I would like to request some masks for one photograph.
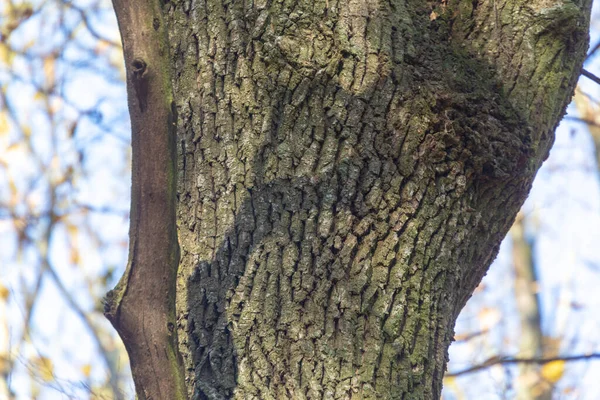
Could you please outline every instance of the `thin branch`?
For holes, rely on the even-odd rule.
[[[98,41],[103,41],[117,48],[121,48],[121,43],[110,39],[103,36],[96,30],[89,20],[88,13],[83,9],[77,6],[73,2],[69,2],[64,5],[79,13],[83,23],[87,29],[90,34]]]
[[[510,364],[543,364],[555,361],[563,361],[567,362],[574,361],[578,361],[596,359],[600,359],[600,353],[592,353],[590,354],[568,356],[560,356],[545,358],[520,358],[505,356],[496,356],[489,359],[478,365],[454,372],[445,374],[446,377],[454,377],[476,372],[499,364],[505,365]]]
[[[587,77],[587,78],[600,85],[600,78],[598,77],[594,74],[582,68],[581,72],[583,76]]]

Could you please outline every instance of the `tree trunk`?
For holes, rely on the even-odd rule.
[[[176,283],[177,335],[189,399],[439,399],[455,318],[488,268],[527,193],[536,172],[549,151],[555,127],[570,97],[586,50],[590,1],[546,0],[417,1],[331,0],[263,1],[191,0],[165,2],[153,30],[167,29],[170,45],[168,60],[177,115],[178,183],[177,221],[181,254]],[[178,373],[151,374],[147,368],[137,374],[135,364],[161,361],[131,357],[139,398],[172,398],[139,389],[153,380],[178,379]],[[154,340],[128,336],[139,347],[158,348]],[[135,80],[135,66],[125,50],[130,81]],[[130,84],[130,110],[141,101]],[[146,111],[133,110],[150,119],[152,97]],[[130,293],[132,312],[141,306]],[[141,32],[152,28],[133,26],[126,29]],[[146,266],[134,263],[131,274]],[[119,18],[126,50],[128,40]],[[144,0],[128,2],[143,8]],[[154,158],[153,152],[136,156]],[[157,223],[154,229],[170,229]],[[162,248],[157,240],[152,251]]]
[[[512,248],[514,276],[514,291],[517,311],[519,316],[520,327],[519,332],[519,348],[518,357],[528,359],[540,359],[545,356],[544,351],[541,311],[539,293],[539,282],[533,252],[533,240],[527,238],[525,216],[519,212],[511,229]],[[523,363],[518,365],[518,376],[516,380],[516,400],[552,400],[552,387],[541,379],[540,366],[534,363]]]

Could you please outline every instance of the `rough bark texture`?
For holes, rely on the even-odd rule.
[[[170,3],[167,9],[175,69],[174,90],[180,117],[179,204],[180,241],[183,249],[178,286],[181,349],[188,372],[188,391],[193,398],[438,398],[455,317],[485,272],[530,187],[531,180],[551,145],[553,129],[568,101],[586,44],[586,21],[576,4],[541,1],[464,1],[446,5],[415,1],[356,1],[232,2],[207,0]]]
[[[489,266],[552,143],[553,131],[571,95],[587,45],[587,30],[590,1],[548,0],[388,0],[283,0],[277,1],[189,0],[167,2],[162,6],[169,34],[173,89],[178,115],[178,223],[181,258],[177,280],[177,329],[190,399],[438,399],[456,317]]]

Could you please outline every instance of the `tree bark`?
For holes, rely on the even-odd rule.
[[[586,50],[590,1],[514,0],[415,1],[333,0],[266,1],[188,0],[165,2],[162,12],[169,36],[173,98],[177,107],[178,194],[177,221],[181,254],[176,285],[178,350],[182,356],[188,397],[192,399],[439,399],[455,319],[495,256],[552,142],[553,132],[571,95]]]

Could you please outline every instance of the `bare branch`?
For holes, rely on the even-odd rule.
[[[544,358],[520,358],[508,356],[495,356],[490,358],[482,363],[459,371],[446,373],[444,377],[454,377],[468,374],[480,371],[499,364],[505,365],[510,364],[544,364],[555,361],[564,361],[568,362],[585,360],[600,359],[600,353],[592,353],[588,354],[568,356],[560,356]]]
[[[600,84],[600,78],[598,77],[594,74],[590,72],[585,69],[582,69],[582,75],[586,77],[594,82],[598,84]]]

